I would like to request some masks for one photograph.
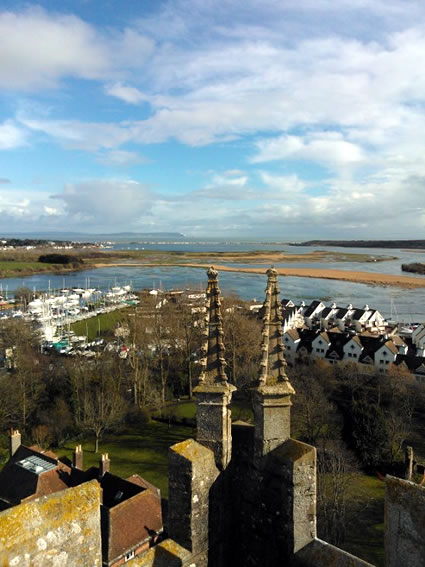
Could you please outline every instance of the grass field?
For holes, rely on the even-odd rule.
[[[384,510],[385,482],[375,477],[362,474],[357,474],[350,484],[349,489],[350,493],[350,498],[354,498],[360,505],[360,510],[358,514],[355,518],[350,518],[351,521],[347,529],[346,540],[345,544],[341,546],[352,554],[372,563],[377,567],[384,567]]]
[[[105,434],[99,445],[99,454],[94,454],[94,439],[87,438],[68,441],[64,447],[53,449],[60,456],[65,456],[72,459],[72,453],[76,445],[82,444],[84,453],[84,469],[97,464],[102,453],[108,453],[111,460],[111,472],[125,478],[137,473],[159,487],[164,498],[168,497],[168,448],[172,445],[195,435],[192,428],[180,426],[171,426],[151,420],[149,423],[126,430],[119,434]]]
[[[59,271],[63,269],[63,265],[53,264],[44,264],[34,261],[0,261],[0,277],[12,277],[18,275],[28,275],[32,273],[47,272]]]
[[[129,307],[106,313],[100,314],[85,320],[79,321],[71,324],[70,329],[77,335],[83,336],[88,336],[89,342],[100,336],[111,335],[118,325],[133,308]]]

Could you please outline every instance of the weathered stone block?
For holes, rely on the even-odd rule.
[[[189,439],[171,447],[169,451],[169,508],[168,527],[170,537],[179,544],[195,554],[208,549],[209,541],[210,491],[219,474],[213,452],[192,439]]]
[[[385,549],[386,567],[398,567],[403,565],[411,567],[423,567],[425,563],[425,540],[424,536],[425,524],[425,488],[417,485],[412,482],[393,477],[386,477],[385,515]]]
[[[126,566],[131,567],[183,567],[191,562],[193,557],[191,553],[171,539],[167,539],[152,548],[146,553],[131,560],[126,563]]]
[[[228,384],[201,384],[194,389],[196,399],[197,417],[197,441],[214,452],[217,467],[221,470],[225,469],[231,459],[232,444],[231,427],[231,411],[229,407],[231,400],[233,391],[235,387]]]
[[[291,395],[295,392],[289,382],[279,383],[280,384],[262,386],[252,390],[255,431],[255,444],[254,449],[256,458],[260,459],[267,454],[279,446],[290,437],[290,421]]]
[[[279,503],[280,510],[276,510],[280,519],[276,536],[280,541],[281,551],[288,557],[315,539],[316,535],[316,448],[292,439],[288,440],[270,454],[267,462],[266,469],[270,476],[271,482],[269,486],[275,485],[276,493],[270,490],[269,498]]]
[[[315,539],[310,543],[297,552],[291,562],[291,567],[373,567],[373,565],[354,556],[347,552],[319,539]]]
[[[101,547],[100,514],[101,490],[96,480],[42,498],[19,505],[0,513],[0,565],[26,567],[46,567],[50,566],[61,567],[78,567],[82,565],[101,566],[102,562]]]

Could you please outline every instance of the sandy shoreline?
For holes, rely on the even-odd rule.
[[[393,286],[408,289],[421,288],[425,287],[425,278],[418,278],[409,276],[385,274],[357,271],[351,271],[330,269],[304,268],[276,268],[279,274],[283,276],[289,276],[327,279],[381,286]],[[118,267],[157,267],[166,266],[175,267],[208,268],[210,264],[186,263],[166,263],[162,264],[154,263],[112,263],[108,264],[94,264],[91,266],[95,268]],[[224,266],[213,264],[218,271],[265,274],[267,268],[249,268],[233,266]]]

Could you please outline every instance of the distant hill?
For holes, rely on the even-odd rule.
[[[144,232],[140,233],[132,232],[108,233],[97,233],[93,234],[73,232],[39,232],[17,233],[11,233],[7,232],[0,235],[6,238],[29,239],[42,239],[60,241],[58,240],[91,242],[96,241],[124,241],[129,240],[136,241],[140,239],[152,239],[156,240],[161,239],[181,239],[186,237],[182,234],[177,232]]]
[[[324,246],[343,247],[366,248],[388,248],[421,249],[425,249],[425,240],[309,240],[311,241],[299,242],[292,242],[288,245],[295,246]]]

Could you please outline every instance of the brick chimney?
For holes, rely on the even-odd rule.
[[[82,447],[81,445],[77,445],[74,450],[73,455],[72,463],[74,468],[81,470],[83,470],[83,452]]]
[[[99,477],[101,478],[103,477],[105,473],[110,471],[110,461],[108,453],[104,454],[102,454],[99,463]]]
[[[12,428],[10,430],[10,457],[12,457],[16,452],[20,446],[21,444],[21,435],[19,431]]]

